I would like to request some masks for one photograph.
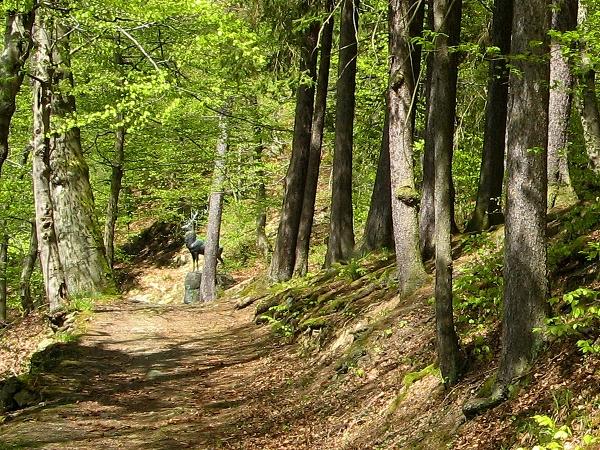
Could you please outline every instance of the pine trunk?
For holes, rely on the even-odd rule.
[[[553,37],[550,48],[550,81],[548,145],[548,207],[566,206],[577,202],[577,196],[571,183],[568,165],[568,144],[569,122],[571,112],[574,81],[567,56],[563,52],[563,46]],[[577,0],[555,0],[553,5],[552,22],[552,29],[561,32],[575,30],[577,18]]]
[[[390,158],[392,215],[400,291],[404,294],[410,293],[424,282],[426,274],[420,257],[417,212],[419,197],[415,187],[413,157],[413,132],[411,116],[415,107],[414,100],[415,85],[414,70],[410,57],[412,53],[410,32],[411,26],[410,20],[415,17],[409,13],[416,10],[418,0],[391,0],[389,9],[390,40],[389,44],[390,60],[390,68],[388,98],[389,120],[389,146]]]
[[[527,55],[527,58],[515,58],[510,79],[509,111],[507,129],[507,191],[504,268],[504,309],[502,335],[502,346],[498,379],[500,385],[507,386],[513,378],[522,375],[534,358],[539,348],[541,334],[533,331],[544,323],[548,290],[546,238],[547,174],[548,115],[549,90],[548,35],[550,8],[545,0],[532,0],[528,2],[515,2],[512,47],[512,56]],[[530,42],[541,42],[539,46],[531,47]],[[536,121],[535,126],[531,126],[533,117]]]
[[[47,31],[46,20],[38,10],[34,27],[34,34],[37,47],[34,64],[35,78],[33,82],[33,116],[32,171],[36,218],[36,225],[41,267],[44,280],[45,291],[51,314],[63,310],[67,303],[67,284],[60,258],[54,218],[55,214],[51,193],[50,149],[48,134],[50,130],[50,107],[51,101],[50,78],[49,74],[51,45]]]
[[[20,294],[21,306],[26,313],[33,311],[34,307],[33,298],[31,292],[31,277],[33,273],[38,256],[38,241],[35,220],[31,224],[31,233],[30,238],[29,251],[24,260],[23,263],[20,280]]]
[[[505,141],[508,93],[509,71],[506,57],[510,50],[511,32],[513,13],[513,0],[495,0],[492,27],[491,45],[500,49],[500,54],[494,57],[490,62],[488,87],[485,120],[484,140],[476,206],[467,228],[468,231],[478,232],[503,222],[504,218],[501,203],[504,175]]]
[[[7,321],[7,278],[8,256],[9,235],[5,228],[6,224],[5,221],[0,221],[0,326]]]
[[[302,79],[298,88],[295,115],[295,120],[291,159],[286,176],[284,199],[276,241],[270,268],[270,278],[276,281],[283,281],[288,280],[292,277],[295,263],[297,241],[303,202],[309,156],[315,90],[317,57],[315,49],[318,41],[319,28],[318,24],[313,24],[307,31],[302,56],[301,67]],[[308,77],[308,81],[304,81],[304,77]]]
[[[333,14],[326,23],[324,23],[320,39],[320,59],[314,111],[312,122],[309,160],[308,165],[301,217],[296,248],[295,274],[303,276],[308,272],[308,261],[311,235],[313,226],[315,205],[321,159],[327,100],[334,23]],[[330,2],[328,10],[330,13],[333,6]]]
[[[61,260],[70,294],[88,293],[93,294],[109,291],[113,287],[110,268],[106,259],[102,235],[94,212],[94,200],[89,180],[89,171],[81,147],[79,128],[72,128],[66,131],[52,134],[50,138],[50,148],[51,192],[54,211],[54,220]],[[73,87],[73,80],[70,66],[68,30],[62,25],[58,16],[48,31],[52,37],[51,55],[53,66],[51,77],[51,121],[55,116],[58,123],[69,118],[76,112],[74,96],[65,87]]]
[[[15,100],[24,79],[23,67],[28,57],[32,44],[31,35],[34,13],[20,13],[10,10],[6,15],[6,25],[4,37],[4,47],[0,57],[0,176],[3,165],[9,154],[9,146],[8,142],[11,120],[16,108]]]
[[[341,9],[337,92],[335,132],[335,143],[333,164],[331,210],[329,239],[325,263],[326,268],[337,262],[346,262],[353,255],[355,243],[353,223],[352,180],[353,132],[354,125],[355,103],[356,73],[358,49],[357,35],[358,31],[358,0],[343,0]]]
[[[386,248],[389,249],[394,249],[394,238],[392,216],[391,183],[390,162],[389,131],[389,114],[386,108],[381,148],[376,176],[372,193],[369,211],[367,218],[361,249],[362,254]]]
[[[219,116],[219,122],[220,136],[218,140],[213,177],[213,184],[209,202],[207,234],[207,238],[205,246],[204,263],[200,288],[200,296],[203,301],[208,302],[216,300],[217,296],[217,292],[216,288],[217,284],[216,272],[224,194],[224,187],[226,171],[226,160],[228,148],[228,125],[226,117],[226,107]]]

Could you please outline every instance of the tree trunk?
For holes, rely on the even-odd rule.
[[[312,122],[309,158],[304,195],[296,249],[295,273],[303,277],[308,271],[308,261],[311,235],[313,225],[315,204],[321,159],[327,100],[334,23],[333,14],[328,21],[324,23],[320,39],[320,59],[314,111]],[[332,13],[333,4],[329,1],[327,13]]]
[[[34,307],[33,298],[31,292],[31,277],[35,267],[36,262],[38,258],[38,241],[35,220],[31,222],[31,230],[29,251],[23,262],[20,280],[20,297],[23,310],[27,313],[33,311]]]
[[[600,174],[600,112],[596,95],[595,72],[592,67],[588,53],[586,42],[580,42],[581,54],[581,61],[582,69],[579,78],[582,93],[581,106],[581,120],[584,133],[584,138],[589,158],[591,168],[596,174]],[[578,23],[581,27],[586,21],[587,17],[587,6],[580,1],[578,15]]]
[[[532,331],[544,323],[548,290],[546,238],[547,164],[549,78],[548,47],[549,9],[546,0],[531,0],[527,2],[515,2],[511,53],[515,56],[528,54],[528,58],[515,58],[512,63],[515,71],[510,77],[510,92],[507,131],[507,191],[504,268],[504,309],[502,335],[502,345],[498,378],[499,384],[505,387],[516,377],[524,373],[539,349],[541,334]],[[539,46],[531,47],[530,42],[541,42]],[[531,125],[535,117],[535,126]]]
[[[51,193],[50,145],[48,135],[50,131],[50,116],[51,92],[49,88],[50,84],[50,62],[51,44],[47,30],[47,20],[38,9],[34,29],[34,34],[37,45],[34,66],[35,78],[33,82],[33,113],[32,174],[35,205],[37,235],[39,246],[41,267],[44,279],[44,286],[51,314],[57,312],[65,308],[68,299],[67,294],[67,284],[60,258],[54,218],[55,214]]]
[[[462,0],[434,0],[434,29],[436,34],[431,91],[431,101],[433,106],[430,112],[435,128],[432,133],[435,158],[435,185],[434,189],[435,221],[435,255],[436,279],[435,288],[436,322],[438,359],[443,380],[448,385],[454,385],[458,380],[462,367],[462,357],[453,320],[452,283],[453,264],[451,246],[452,220],[452,200],[451,189],[453,144],[454,140],[454,126],[456,115],[456,88],[458,68],[457,54],[450,49],[459,43],[462,11]]]
[[[50,138],[50,149],[51,191],[53,206],[55,212],[54,219],[60,254],[70,294],[87,293],[94,294],[114,290],[110,269],[106,259],[102,236],[94,211],[94,200],[89,180],[89,170],[81,148],[80,133],[79,128],[72,128],[63,132],[53,132]],[[73,87],[73,79],[70,66],[68,30],[60,22],[60,17],[54,17],[53,26],[47,30],[52,37],[51,57],[53,62],[51,77],[51,118],[56,117],[58,122],[71,117],[76,111],[74,96],[65,87]]]
[[[7,318],[7,278],[8,256],[9,235],[5,227],[6,223],[3,219],[0,223],[0,325],[6,322]]]
[[[343,0],[341,8],[340,32],[336,112],[334,157],[329,242],[324,266],[329,267],[334,263],[347,261],[353,254],[355,245],[353,223],[352,184],[353,127],[354,123],[356,75],[358,48],[357,36],[358,32],[358,0]]]
[[[108,263],[111,268],[114,266],[114,244],[115,230],[118,214],[119,199],[122,186],[122,180],[124,172],[124,156],[125,136],[126,134],[125,127],[119,126],[115,133],[115,154],[111,169],[111,184],[110,195],[108,201],[106,213],[106,219],[103,239],[106,252],[106,256]],[[122,120],[122,116],[120,118],[116,120]]]
[[[216,286],[216,270],[218,253],[224,193],[224,187],[226,171],[226,160],[228,148],[228,138],[227,107],[225,107],[219,116],[219,123],[220,135],[217,146],[213,179],[213,184],[209,202],[207,237],[204,256],[204,263],[200,288],[201,299],[206,302],[214,301],[217,297]]]
[[[492,25],[491,45],[500,49],[500,54],[495,56],[490,62],[485,122],[484,140],[476,206],[467,228],[468,231],[480,232],[494,225],[502,223],[504,219],[501,206],[501,202],[504,174],[505,142],[508,94],[509,70],[506,57],[510,50],[511,32],[513,12],[513,0],[495,0]]]
[[[390,155],[392,215],[400,291],[404,294],[410,293],[424,282],[426,276],[420,255],[418,230],[417,211],[419,197],[415,186],[413,160],[413,133],[411,116],[415,107],[414,100],[415,84],[413,67],[410,56],[412,52],[410,31],[411,21],[415,16],[410,14],[417,6],[419,0],[391,0],[389,9],[390,43],[389,41],[390,67],[388,98],[389,120],[389,149]]]
[[[574,82],[568,59],[563,53],[562,46],[556,39],[552,39],[550,49],[550,81],[548,147],[548,207],[567,206],[577,201],[577,196],[572,186],[568,166],[568,142],[569,122],[572,104],[572,93]],[[576,26],[577,16],[577,0],[554,0],[552,16],[552,30],[563,32],[574,30]]]
[[[266,203],[267,195],[266,197],[265,174],[262,168],[258,170],[257,175],[259,179],[256,197],[257,206],[256,227],[256,244],[258,249],[265,259],[267,259],[271,248],[266,232],[267,214]],[[261,141],[256,151],[256,159],[258,164],[262,165],[264,147]]]
[[[315,23],[307,30],[300,69],[303,77],[298,88],[295,116],[294,134],[290,164],[286,175],[285,192],[278,232],[270,268],[270,278],[277,281],[289,280],[292,276],[295,265],[296,248],[303,201],[310,147],[312,119],[314,106],[314,94],[315,90],[317,57],[315,49],[318,41],[319,26]],[[308,82],[304,79],[308,75]]]
[[[386,110],[381,148],[376,176],[371,199],[369,211],[365,227],[361,252],[366,253],[386,248],[390,249],[394,249],[394,238],[392,216],[391,181],[390,164],[389,129],[389,113],[386,105]]]
[[[15,100],[23,81],[24,76],[23,67],[28,57],[32,43],[31,36],[34,12],[24,13],[8,11],[6,15],[6,25],[4,39],[4,47],[0,57],[0,176],[3,165],[9,154],[8,140],[11,120],[16,108]]]

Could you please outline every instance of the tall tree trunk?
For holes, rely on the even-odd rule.
[[[504,174],[505,141],[508,93],[509,71],[506,57],[510,50],[511,32],[513,13],[513,0],[495,0],[493,13],[491,45],[500,49],[500,54],[493,57],[490,62],[485,122],[484,140],[476,206],[467,228],[468,231],[481,231],[495,225],[502,223],[504,219],[501,207],[501,202]]]
[[[426,276],[420,255],[419,246],[417,211],[419,197],[415,187],[413,160],[413,133],[411,115],[415,106],[414,101],[415,83],[413,65],[410,57],[412,53],[410,32],[411,22],[415,16],[413,12],[418,6],[418,0],[391,0],[389,6],[389,17],[390,39],[389,45],[390,63],[388,98],[389,120],[389,146],[390,158],[392,215],[400,291],[404,294],[409,293],[422,284]]]
[[[300,69],[303,77],[298,88],[295,117],[294,133],[291,158],[286,177],[284,198],[276,242],[270,268],[270,276],[273,280],[280,281],[288,280],[292,277],[295,264],[296,248],[304,195],[310,147],[312,118],[313,114],[316,76],[317,56],[315,49],[318,41],[319,25],[315,23],[307,31],[302,52],[302,57]],[[304,78],[308,76],[308,81]]]
[[[224,187],[226,171],[226,160],[228,148],[228,138],[227,107],[224,107],[219,116],[219,122],[220,136],[218,140],[213,177],[213,183],[209,203],[207,237],[205,248],[203,269],[200,290],[201,299],[206,302],[214,301],[217,297],[216,286],[216,270],[218,253],[224,193]]]
[[[8,256],[9,235],[6,229],[6,222],[2,219],[0,222],[0,325],[6,322],[7,318],[7,278]]]
[[[453,200],[451,194],[452,160],[454,137],[454,126],[456,115],[456,88],[458,69],[457,52],[451,52],[451,47],[458,45],[460,37],[462,6],[462,0],[434,0],[434,29],[436,34],[431,91],[431,101],[434,106],[430,112],[435,128],[432,134],[435,153],[435,255],[436,279],[435,288],[436,322],[438,359],[443,380],[448,385],[454,385],[458,380],[462,367],[462,357],[453,320],[452,281],[453,266],[451,244],[452,221],[451,217],[452,211],[451,204]]]
[[[582,68],[579,77],[579,83],[581,87],[581,120],[584,133],[584,138],[589,158],[591,168],[596,174],[600,174],[600,111],[596,94],[595,71],[592,67],[588,53],[587,45],[584,41],[580,43],[581,51],[581,62]],[[587,18],[587,6],[580,1],[578,15],[578,22],[579,26],[583,26]]]
[[[256,244],[258,249],[266,260],[267,259],[270,251],[270,244],[266,232],[267,215],[266,202],[267,197],[266,192],[266,188],[264,179],[265,175],[264,169],[261,167],[257,172],[257,177],[259,178],[256,196],[257,209],[256,224]],[[256,159],[258,164],[262,165],[264,146],[261,141],[256,150]]]
[[[20,280],[20,297],[23,310],[27,313],[33,311],[34,307],[33,298],[31,292],[31,277],[35,267],[36,262],[38,258],[38,241],[35,220],[31,221],[31,233],[30,238],[29,251],[24,260],[23,263]]]
[[[507,192],[504,271],[504,310],[502,332],[502,345],[498,378],[500,385],[507,386],[513,378],[522,374],[534,359],[542,336],[532,330],[542,325],[545,317],[548,290],[546,236],[547,177],[547,161],[549,81],[548,46],[549,10],[547,0],[531,0],[527,2],[515,2],[511,53],[515,56],[527,54],[527,58],[515,58],[513,65],[516,73],[511,73],[507,141],[508,148],[507,163]],[[539,42],[543,44],[533,47],[530,42]],[[535,126],[531,126],[533,117],[536,121]]]
[[[568,143],[569,121],[571,112],[574,81],[567,56],[564,55],[562,45],[556,39],[552,39],[550,47],[550,81],[548,147],[548,207],[563,206],[571,204],[577,201],[577,196],[572,186],[568,165]],[[575,30],[577,19],[577,0],[554,0],[552,16],[552,29],[561,32]]]
[[[361,248],[361,252],[365,253],[385,248],[394,249],[394,239],[392,215],[391,183],[390,162],[389,131],[389,113],[386,105],[386,110],[381,147],[377,171],[374,185]]]
[[[357,38],[358,30],[358,0],[343,0],[341,8],[340,32],[336,112],[334,157],[329,240],[325,262],[325,266],[329,267],[334,263],[347,261],[352,255],[355,246],[353,223],[352,178],[353,130],[354,124],[356,75],[358,44]]]
[[[320,166],[327,100],[334,22],[332,11],[333,3],[329,0],[327,12],[331,14],[328,21],[324,23],[320,39],[320,59],[314,111],[312,121],[310,149],[305,188],[296,251],[295,271],[297,275],[303,276],[307,274],[310,242],[314,218],[314,213]]]
[[[28,57],[32,43],[31,36],[34,12],[24,13],[9,10],[6,15],[6,26],[4,36],[4,47],[0,57],[0,176],[2,167],[9,153],[8,140],[11,120],[16,108],[15,100],[23,81],[24,76],[23,67]]]
[[[54,218],[60,254],[70,294],[85,293],[101,293],[114,289],[110,269],[107,261],[101,232],[94,212],[94,200],[89,180],[89,170],[81,148],[80,132],[78,128],[72,128],[63,132],[53,132],[50,138],[51,195],[55,213]],[[51,84],[51,120],[55,117],[60,121],[69,118],[76,112],[75,99],[67,87],[73,87],[73,78],[70,66],[69,45],[69,32],[61,22],[61,17],[54,17],[52,27],[47,30],[52,37],[51,56],[52,63]]]
[[[50,63],[51,45],[47,25],[47,19],[37,11],[34,29],[34,34],[37,45],[34,64],[35,78],[33,84],[33,113],[32,172],[36,219],[41,268],[43,274],[45,291],[51,314],[65,309],[68,300],[66,279],[60,259],[57,236],[55,230],[55,212],[51,192],[50,145],[48,135],[50,131],[50,110],[51,106],[50,75]]]

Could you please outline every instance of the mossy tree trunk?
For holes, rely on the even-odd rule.
[[[4,47],[0,55],[0,176],[3,165],[9,154],[9,145],[8,140],[11,120],[16,108],[15,100],[24,79],[24,73],[23,68],[28,58],[32,43],[31,35],[34,12],[24,13],[9,10],[6,14],[6,23],[4,37]]]
[[[352,186],[352,171],[353,139],[355,107],[356,72],[358,52],[358,0],[343,0],[341,6],[337,94],[335,132],[335,143],[333,165],[331,206],[329,240],[324,266],[328,267],[337,262],[345,262],[353,256],[355,243],[353,221]]]
[[[546,237],[548,116],[549,87],[548,35],[550,11],[547,0],[531,0],[515,3],[511,54],[516,58],[513,63],[514,71],[510,77],[509,111],[507,129],[507,193],[504,266],[504,309],[502,327],[502,343],[498,379],[500,386],[507,386],[514,378],[523,374],[534,358],[540,346],[541,334],[533,331],[543,324],[547,306],[548,285]],[[532,47],[531,42],[542,43]],[[534,127],[531,122],[532,118],[536,120]]]
[[[456,90],[458,71],[458,56],[451,48],[459,44],[462,10],[462,0],[434,0],[434,29],[436,34],[433,58],[433,68],[431,90],[431,101],[433,106],[430,112],[435,128],[432,133],[435,161],[435,259],[436,277],[435,288],[436,322],[438,358],[442,376],[446,385],[453,385],[458,381],[463,363],[453,318],[452,287],[453,264],[451,246],[452,220],[452,159],[454,139],[454,125],[456,117]]]
[[[577,202],[577,196],[571,183],[568,162],[568,145],[569,123],[572,104],[574,81],[568,58],[563,52],[563,47],[556,39],[552,37],[550,48],[550,83],[548,145],[548,207],[564,206]],[[552,14],[552,29],[561,32],[567,32],[575,29],[577,21],[577,0],[554,0]]]
[[[327,100],[334,22],[332,9],[334,4],[328,0],[327,13],[332,15],[323,25],[320,40],[320,58],[314,110],[312,122],[309,157],[300,224],[296,249],[295,274],[303,276],[308,272],[308,263],[310,240],[313,226],[315,205],[322,151],[323,136],[327,106]]]
[[[35,220],[31,222],[31,231],[29,248],[28,253],[24,259],[20,279],[20,299],[23,310],[27,313],[33,311],[34,307],[33,298],[31,292],[31,279],[38,257],[38,243],[36,225]]]
[[[508,93],[509,72],[508,63],[506,57],[510,50],[512,20],[513,16],[513,0],[495,0],[494,6],[491,35],[491,45],[499,49],[500,54],[494,56],[490,62],[486,109],[485,114],[485,126],[482,158],[476,205],[474,211],[467,227],[468,231],[478,232],[503,222],[504,218],[501,206],[501,200],[504,176],[505,140]]]
[[[8,256],[9,235],[6,229],[6,221],[2,220],[0,223],[0,325],[6,322],[7,316],[7,278]]]
[[[415,107],[414,100],[415,85],[414,72],[411,55],[413,51],[411,40],[411,22],[415,17],[419,2],[418,0],[391,0],[389,7],[389,18],[390,40],[389,44],[390,62],[390,69],[388,95],[389,121],[389,146],[390,158],[392,214],[399,284],[402,293],[409,293],[422,284],[426,276],[421,259],[419,243],[417,212],[419,197],[415,186],[413,156],[413,123],[411,116]]]

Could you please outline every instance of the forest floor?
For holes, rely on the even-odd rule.
[[[186,267],[175,266],[138,265],[128,278],[124,296],[96,304],[93,313],[79,321],[79,337],[69,342],[56,343],[44,349],[28,382],[40,394],[40,403],[4,416],[0,429],[0,449],[214,449],[474,449],[495,450],[531,447],[552,430],[540,429],[531,421],[534,414],[546,414],[556,420],[557,429],[567,417],[574,437],[566,439],[564,448],[574,448],[583,433],[600,429],[600,358],[583,358],[571,341],[552,344],[531,371],[522,390],[503,405],[467,422],[460,407],[483,385],[496,368],[496,358],[474,361],[458,387],[446,391],[433,364],[435,360],[434,322],[430,285],[406,300],[391,292],[374,300],[377,289],[367,289],[367,300],[341,311],[331,335],[325,340],[319,330],[307,330],[293,339],[275,335],[271,326],[256,325],[254,308],[237,309],[241,289],[213,303],[193,306],[180,304]],[[497,342],[498,326],[491,326],[488,337]],[[349,283],[325,285],[325,289],[345,289]]]

